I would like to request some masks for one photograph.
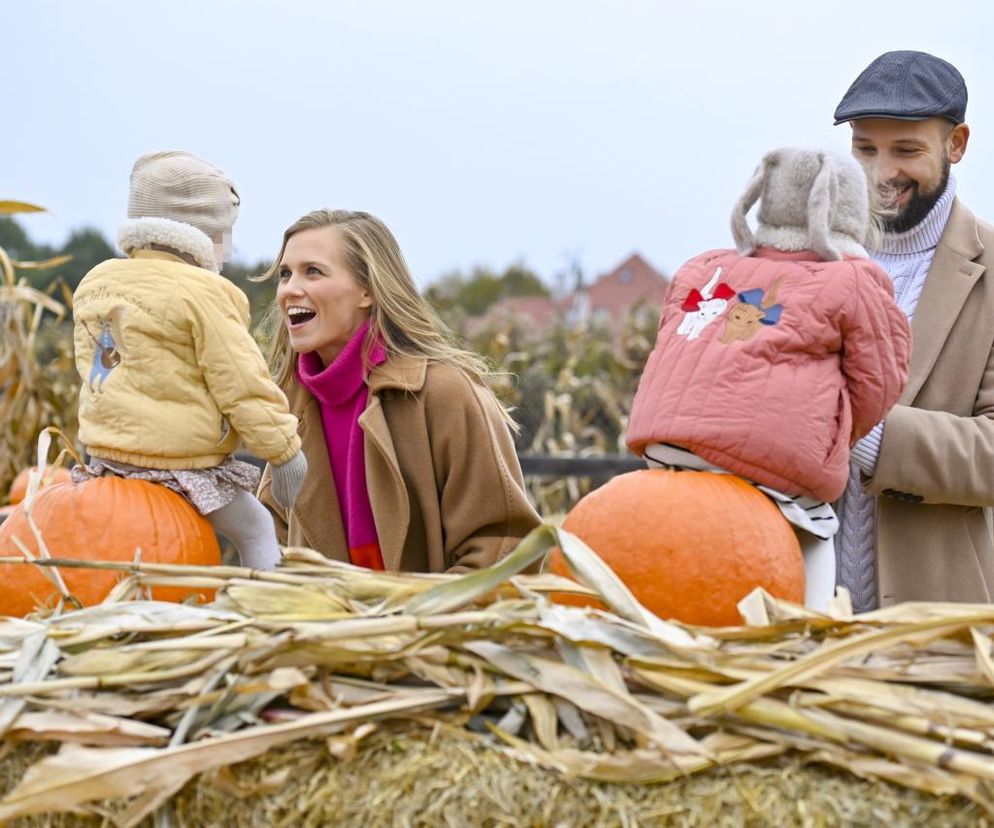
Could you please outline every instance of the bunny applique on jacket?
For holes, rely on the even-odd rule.
[[[629,447],[640,456],[648,443],[666,443],[690,450],[709,463],[789,495],[806,495],[827,502],[838,498],[847,483],[850,444],[870,430],[894,404],[905,383],[911,342],[907,321],[893,301],[890,278],[871,259],[850,257],[826,262],[810,250],[790,251],[763,246],[746,256],[732,250],[709,251],[689,261],[676,273],[663,308],[656,344],[645,368],[633,404],[627,436]]]

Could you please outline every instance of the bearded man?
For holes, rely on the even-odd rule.
[[[951,64],[925,52],[899,51],[882,54],[859,75],[836,108],[835,124],[850,123],[853,154],[875,169],[882,189],[890,193],[892,213],[874,259],[892,275],[896,300],[912,324],[912,354],[908,385],[897,405],[871,433],[852,448],[853,467],[849,485],[838,506],[841,526],[836,542],[838,582],[849,588],[857,612],[908,600],[992,602],[994,586],[994,227],[978,219],[956,198],[956,182],[949,169],[963,159],[971,133],[965,121],[967,90],[962,75]]]

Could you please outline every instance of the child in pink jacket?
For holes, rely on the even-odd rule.
[[[850,156],[796,148],[783,148],[767,153],[733,212],[732,228],[737,250],[711,250],[690,260],[675,273],[663,310],[655,346],[642,375],[633,404],[627,436],[628,446],[653,466],[731,472],[753,482],[776,501],[787,519],[800,529],[808,583],[806,603],[821,610],[834,591],[835,563],[833,537],[839,524],[828,503],[840,497],[848,481],[849,447],[881,420],[900,395],[906,381],[910,347],[909,323],[894,301],[890,277],[868,257],[863,245],[874,230],[869,187],[862,165]],[[745,216],[758,199],[758,228],[752,233]]]

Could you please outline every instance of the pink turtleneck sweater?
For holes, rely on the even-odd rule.
[[[385,570],[366,484],[364,447],[364,435],[358,423],[368,401],[368,388],[362,362],[362,349],[369,325],[368,320],[355,333],[333,362],[325,368],[316,352],[301,354],[298,363],[298,376],[301,382],[319,402],[327,450],[352,563],[376,570]],[[378,365],[387,359],[385,349],[379,343],[373,347],[370,357],[372,365]]]

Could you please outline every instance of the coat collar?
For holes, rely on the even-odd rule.
[[[427,358],[421,356],[391,355],[386,361],[373,367],[368,382],[370,394],[376,395],[385,390],[398,390],[408,392],[418,392],[424,387],[427,371]],[[291,387],[285,390],[292,409],[299,417],[308,406],[313,404],[315,411],[319,411],[317,403],[311,393],[294,377]]]
[[[119,248],[130,257],[136,250],[147,249],[154,245],[159,245],[174,249],[192,257],[198,266],[216,273],[220,273],[220,265],[215,258],[214,244],[209,236],[191,225],[168,219],[153,217],[143,217],[126,221],[119,230],[117,240]]]
[[[828,262],[819,253],[809,248],[794,250],[781,249],[769,246],[759,246],[751,253],[751,258],[758,258],[776,261],[821,262]],[[862,247],[857,245],[859,252],[849,252],[849,250],[842,250],[842,259],[861,258],[867,259],[868,255]]]
[[[427,369],[427,358],[420,356],[396,355],[390,357],[384,362],[374,367],[370,374],[368,383],[371,396],[386,390],[399,390],[407,392],[419,392],[424,386]]]
[[[948,336],[972,288],[986,268],[978,260],[985,250],[977,229],[977,221],[972,212],[956,199],[933,259],[912,322],[912,355],[908,382],[899,404],[908,405],[912,403],[929,375]]]

